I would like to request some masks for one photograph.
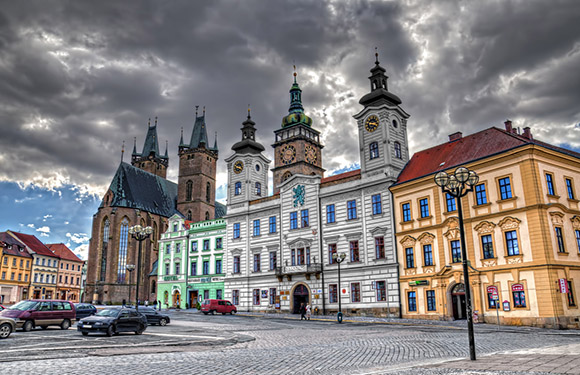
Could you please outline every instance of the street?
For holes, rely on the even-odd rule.
[[[183,312],[171,312],[171,324],[165,327],[150,326],[141,337],[131,333],[110,337],[96,334],[84,337],[73,327],[66,331],[55,328],[30,332],[16,331],[8,339],[0,341],[0,372],[4,374],[76,374],[99,373],[148,374],[170,373],[175,374],[375,374],[391,373],[436,374],[444,373],[493,374],[501,372],[463,371],[473,365],[487,365],[496,359],[514,373],[527,374],[535,369],[547,372],[548,368],[533,368],[521,359],[561,354],[559,348],[564,348],[570,352],[571,361],[578,357],[574,350],[580,349],[580,336],[574,331],[556,331],[531,328],[507,328],[498,332],[493,325],[476,325],[476,338],[478,361],[448,361],[468,358],[467,330],[457,324],[426,324],[347,321],[340,325],[332,320],[301,321],[292,316],[271,317],[243,315],[225,316]],[[520,363],[521,367],[509,366],[509,362]]]

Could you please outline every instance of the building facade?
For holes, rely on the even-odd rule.
[[[533,325],[548,327],[580,327],[577,294],[580,290],[580,213],[578,183],[580,176],[580,154],[535,140],[527,127],[520,135],[507,120],[504,129],[492,128],[464,137],[459,133],[451,134],[449,142],[416,153],[399,176],[397,182],[391,189],[394,199],[397,248],[400,265],[400,288],[402,300],[402,314],[403,318],[442,319],[464,319],[466,310],[465,288],[471,288],[477,320],[494,323],[499,319],[502,324]],[[464,285],[456,200],[444,193],[434,182],[434,175],[442,170],[452,173],[458,166],[465,166],[479,175],[479,183],[462,200],[470,285]],[[494,291],[498,294],[499,300],[494,300]]]
[[[226,230],[226,223],[224,219],[208,220],[194,223],[184,220],[180,215],[174,215],[170,220],[170,224],[167,232],[163,234],[158,246],[162,252],[158,269],[158,289],[157,296],[163,307],[187,308],[192,307],[206,299],[223,299],[225,270],[224,263],[224,241]]]
[[[80,302],[81,290],[81,285],[82,267],[84,266],[84,262],[79,258],[63,243],[57,244],[47,244],[46,246],[60,259],[57,279],[56,294],[58,299],[67,300],[73,302]]]
[[[30,274],[32,263],[32,257],[23,244],[5,231],[0,234],[0,304],[12,304],[28,298],[28,293],[30,281]]]
[[[295,78],[290,91],[291,102],[288,115],[283,118],[281,128],[275,131],[273,181],[274,196],[265,196],[270,160],[263,155],[264,147],[255,141],[255,125],[249,115],[242,128],[242,140],[232,147],[234,154],[227,158],[228,178],[227,249],[225,254],[227,267],[225,284],[226,296],[242,311],[287,311],[296,313],[303,302],[321,311],[338,311],[340,298],[343,312],[392,316],[399,316],[398,267],[395,253],[391,198],[388,188],[394,182],[408,159],[407,135],[406,130],[408,114],[400,107],[401,99],[388,91],[386,74],[377,59],[369,77],[371,89],[359,102],[364,108],[354,116],[358,127],[361,169],[324,178],[320,132],[313,128],[313,121],[304,113],[301,90]],[[339,265],[333,258],[334,254],[345,254],[345,261]]]

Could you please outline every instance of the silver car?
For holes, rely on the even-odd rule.
[[[14,319],[0,316],[0,339],[4,339],[10,336],[11,333],[15,330],[16,326],[15,320]]]

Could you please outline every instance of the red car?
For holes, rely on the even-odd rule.
[[[4,310],[6,308],[4,306],[0,305],[0,311]]]
[[[201,307],[201,311],[206,315],[210,313],[212,314],[218,313],[222,313],[224,316],[226,313],[233,314],[237,312],[237,307],[231,303],[232,302],[225,300],[211,299],[207,299],[203,301]]]
[[[75,307],[72,302],[61,300],[24,300],[0,312],[0,316],[12,318],[16,321],[16,328],[21,328],[25,331],[29,331],[36,327],[40,327],[45,329],[49,326],[58,326],[64,330],[68,329],[76,317]]]

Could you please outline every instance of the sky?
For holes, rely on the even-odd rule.
[[[328,175],[358,166],[357,128],[352,116],[361,110],[358,100],[369,91],[369,70],[374,64],[375,46],[389,77],[389,90],[402,99],[402,107],[409,113],[408,134],[411,153],[445,142],[449,134],[460,131],[465,135],[493,126],[502,127],[507,118],[518,128],[530,126],[534,138],[580,151],[580,2],[575,0],[459,1],[214,0],[210,1],[0,1],[0,232],[8,229],[36,235],[45,243],[63,242],[85,259],[93,216],[121,160],[122,142],[126,142],[124,160],[129,161],[135,136],[138,150],[142,150],[148,119],[157,117],[161,153],[168,143],[169,180],[177,181],[177,150],[182,126],[185,140],[190,138],[197,106],[206,107],[206,122],[211,143],[217,131],[220,156],[218,167],[218,198],[224,199],[226,176],[224,159],[232,154],[231,145],[241,139],[240,129],[249,105],[257,130],[256,139],[266,146],[266,155],[272,160],[273,131],[281,126],[281,118],[287,114],[294,64],[303,93],[303,104],[323,142],[323,165]]]

